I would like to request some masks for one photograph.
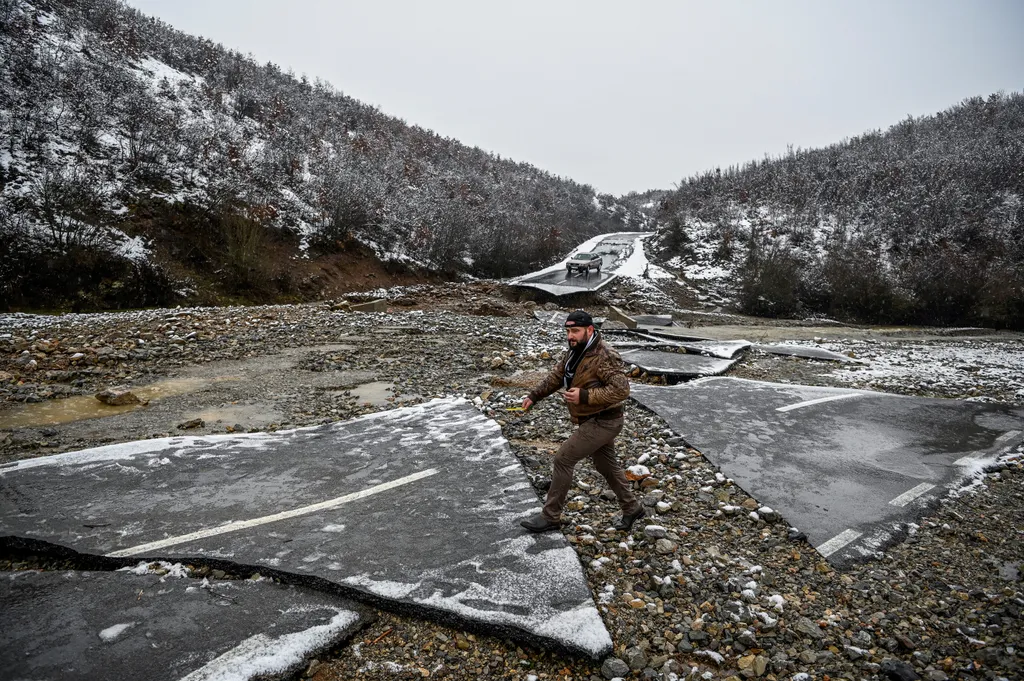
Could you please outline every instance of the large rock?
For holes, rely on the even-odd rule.
[[[127,388],[108,388],[96,394],[94,398],[105,404],[112,406],[121,406],[139,404],[143,401]]]
[[[824,633],[821,629],[818,624],[805,617],[800,617],[794,626],[796,631],[817,640],[824,638]]]

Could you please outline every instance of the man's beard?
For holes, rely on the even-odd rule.
[[[585,337],[579,340],[567,339],[568,343],[570,349],[574,349],[578,346],[581,345],[585,346],[589,341],[589,337]]]

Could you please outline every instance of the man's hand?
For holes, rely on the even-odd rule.
[[[575,387],[565,391],[563,394],[564,399],[569,403],[574,404],[579,404],[580,398],[580,389]]]
[[[533,406],[534,402],[529,397],[525,397],[522,403],[522,407],[524,411],[529,409]]]

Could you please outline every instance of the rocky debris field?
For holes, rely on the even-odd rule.
[[[601,477],[587,461],[578,468],[562,530],[576,550],[615,646],[613,657],[596,662],[518,646],[513,642],[385,612],[348,645],[312,663],[303,676],[316,679],[734,679],[1015,679],[1024,677],[1024,595],[1020,575],[1024,551],[1024,451],[1019,450],[937,507],[885,554],[838,573],[773,511],[749,497],[651,412],[631,403],[617,449],[624,464],[633,468],[647,514],[628,535],[608,529],[618,510]],[[563,330],[540,325],[531,314],[538,305],[495,283],[385,290],[362,297],[385,297],[388,311],[359,313],[342,304],[165,310],[53,317],[6,315],[0,324],[0,462],[187,430],[193,434],[283,428],[328,422],[437,396],[464,395],[498,422],[541,496],[556,447],[572,431],[565,409],[552,397],[525,414],[516,410],[524,393],[564,347]],[[900,393],[1024,403],[1024,338],[1011,334],[980,338],[924,332],[909,340],[838,325],[817,338],[792,337],[858,358],[861,365],[836,364],[749,352],[729,375],[778,381],[869,388]],[[139,393],[139,403],[104,407],[119,410],[104,418],[57,422],[42,409],[77,399],[85,410],[95,409],[93,395],[107,388]],[[642,302],[644,286],[621,282],[588,306],[600,315],[608,304],[625,304],[633,312],[661,313],[673,310]],[[45,557],[6,556],[2,569],[62,569],[72,566]],[[250,577],[190,566],[211,580]],[[633,381],[660,381],[633,370]],[[742,317],[722,315],[729,325],[742,324]],[[145,392],[165,382],[172,388]]]

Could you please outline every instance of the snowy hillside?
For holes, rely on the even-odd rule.
[[[655,191],[623,198],[634,207],[651,209],[661,226],[660,255],[674,271],[687,275],[708,299],[730,301],[748,313],[774,315],[823,315],[854,321],[1024,327],[1024,92],[972,98],[933,116],[907,119],[884,132],[876,131],[822,149],[796,150],[778,159],[770,158],[685,179],[674,191]]]
[[[440,273],[449,276],[509,276],[552,262],[572,246],[594,234],[642,228],[647,218],[593,189],[412,126],[348,97],[326,83],[299,78],[273,64],[264,65],[204,39],[186,35],[112,0],[0,0],[0,231],[6,237],[0,251],[0,305],[151,305],[214,291],[254,298],[314,296],[316,287],[304,278],[318,258],[342,270],[354,259],[390,263],[386,268]]]

